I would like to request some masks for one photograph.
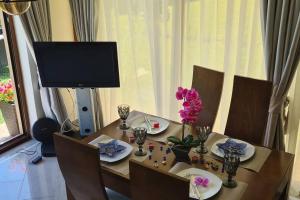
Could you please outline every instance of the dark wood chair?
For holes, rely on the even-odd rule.
[[[130,172],[130,178],[131,196],[132,200],[189,200],[189,180],[185,179],[169,173],[167,173],[155,168],[149,167],[142,163],[134,160],[130,160],[129,166]]]
[[[196,89],[199,93],[202,100],[204,106],[202,112],[201,110],[199,121],[198,119],[197,125],[204,126],[209,126],[212,128],[214,124],[217,114],[223,88],[224,73],[208,69],[198,66],[194,66],[193,72],[193,76],[192,87]]]
[[[262,146],[268,117],[268,113],[271,95],[272,93],[272,83],[268,81],[260,80],[237,76],[234,76],[234,82],[232,96],[228,118],[225,130],[225,135],[235,138],[243,140],[248,142]]]
[[[54,140],[55,148],[60,169],[65,180],[67,190],[68,200],[104,200],[113,199],[112,195],[107,195],[104,184],[102,179],[100,162],[99,157],[99,149],[91,145],[85,144],[79,141],[64,135],[55,133],[53,136]],[[121,198],[115,198],[116,200]]]

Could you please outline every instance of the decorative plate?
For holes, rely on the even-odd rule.
[[[246,142],[236,139],[231,139],[234,141],[238,143],[243,143],[247,145],[245,149],[245,154],[240,156],[240,161],[243,162],[249,159],[253,156],[254,156],[255,152],[255,147],[252,145]],[[217,141],[212,145],[211,150],[212,153],[220,157],[224,157],[224,152],[222,150],[221,151],[217,145],[219,143],[225,143],[228,139],[229,138],[224,138]]]
[[[109,162],[110,163],[119,161],[123,159],[129,155],[130,155],[133,149],[133,147],[129,144],[125,142],[120,140],[116,140],[118,144],[124,147],[125,147],[125,149],[119,152],[115,153],[115,154],[113,157],[103,154],[100,155],[100,160],[105,162]],[[104,137],[102,136],[99,137],[89,143],[90,144],[94,146],[99,147],[99,143],[108,143],[112,141],[114,139],[112,139],[107,136]]]
[[[207,171],[196,168],[190,168],[179,172],[177,175],[191,180],[190,187],[190,197],[196,199],[207,199],[217,194],[220,190],[222,186],[222,181],[220,178],[213,174]],[[209,180],[209,181],[206,187],[202,186],[196,186],[193,179],[196,177],[201,177]],[[198,196],[196,193],[198,190]],[[197,191],[194,190],[197,189]]]
[[[166,120],[158,117],[148,116],[147,114],[147,117],[152,127],[150,130],[149,125],[147,125],[147,123],[144,117],[142,116],[136,119],[132,122],[131,127],[133,129],[137,127],[142,127],[147,128],[147,132],[148,134],[153,135],[158,134],[164,131],[168,128],[169,124],[170,123]],[[154,123],[159,123],[159,128],[154,128],[153,124],[156,124]]]

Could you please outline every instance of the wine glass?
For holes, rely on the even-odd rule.
[[[144,156],[148,153],[147,152],[143,150],[143,145],[145,142],[147,135],[147,129],[143,127],[138,127],[133,130],[133,133],[136,140],[136,142],[138,145],[138,149],[135,153],[136,156]]]
[[[224,168],[228,175],[228,178],[222,182],[225,187],[232,188],[233,188],[237,186],[237,183],[234,179],[233,181],[233,176],[237,175],[236,174],[236,172],[240,163],[240,156],[231,152],[232,151],[226,151],[224,157]]]
[[[122,104],[118,106],[118,113],[121,120],[121,122],[120,126],[119,126],[121,130],[125,130],[129,129],[129,127],[126,122],[126,118],[127,119],[130,112],[130,106],[125,104]]]
[[[211,132],[211,128],[207,126],[205,127],[198,127],[200,126],[196,127],[196,132],[198,136],[199,142],[200,140],[200,145],[197,147],[196,152],[200,154],[206,154],[208,151],[206,146],[205,148],[205,143],[208,138],[208,137]]]

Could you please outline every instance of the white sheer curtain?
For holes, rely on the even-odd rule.
[[[121,1],[115,0],[102,0],[100,7],[100,16],[99,35],[98,40],[112,40],[118,42],[119,61],[121,85],[121,89],[107,89],[101,90],[101,99],[103,106],[104,119],[106,123],[117,118],[116,108],[119,103],[126,103],[130,105],[132,109],[140,110],[146,112],[160,115],[165,117],[176,116],[177,110],[175,107],[177,106],[174,96],[176,88],[181,84],[180,76],[181,64],[180,48],[181,42],[181,28],[180,23],[182,16],[182,5],[181,1],[166,1],[128,0]]]
[[[225,72],[223,92],[219,110],[215,125],[214,130],[222,134],[225,128],[228,114],[232,90],[233,78],[234,74],[261,79],[265,79],[265,75],[263,57],[263,51],[260,20],[260,14],[259,10],[260,2],[257,0],[246,1],[234,0],[199,0],[197,1],[187,1],[186,8],[184,26],[183,64],[182,65],[184,69],[182,74],[183,78],[183,83],[187,85],[191,85],[192,67],[195,64]]]
[[[300,167],[299,169],[300,163],[300,70],[298,70],[295,76],[294,82],[293,83],[290,89],[288,96],[290,100],[288,119],[287,133],[285,138],[286,140],[286,151],[295,154],[295,159],[292,177],[292,181],[290,193],[293,196],[297,196],[299,199],[300,191]]]
[[[256,78],[265,79],[259,7],[259,0],[247,1],[231,0],[123,0],[101,0],[100,7],[99,33],[97,39],[103,41],[118,41],[121,88],[117,89],[101,89],[101,94],[105,124],[117,118],[116,108],[118,104],[125,103],[129,104],[131,108],[177,120],[178,105],[174,95],[178,86],[191,87],[192,68],[195,64],[225,72],[225,82],[221,104],[214,130],[222,133],[226,124],[232,87],[233,75],[237,74]]]

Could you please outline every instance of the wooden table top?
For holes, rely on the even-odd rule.
[[[259,173],[242,168],[238,169],[235,179],[247,183],[248,185],[247,189],[244,194],[242,199],[282,199],[284,194],[288,190],[293,166],[294,155],[280,151],[272,150],[272,151],[261,169]],[[129,175],[124,175],[111,169],[106,166],[102,166],[103,170],[102,170],[104,182],[106,186],[125,195],[130,197],[130,180]],[[103,134],[110,136],[112,138],[122,140],[128,143],[128,136],[131,135],[130,131],[124,132],[118,128],[121,120],[117,120],[103,128],[98,132],[87,137],[82,140],[84,143],[88,143]],[[152,160],[145,159],[143,162],[149,164],[149,166],[153,166],[154,160],[162,160],[163,153],[159,149],[162,145],[165,149],[167,145],[162,144],[154,141],[146,140],[145,146],[150,142],[155,145],[156,150],[153,154]],[[165,171],[169,171],[174,164],[175,157],[171,152],[167,157],[167,165],[159,165],[159,170]],[[130,118],[144,113],[136,111],[131,111]],[[202,168],[201,164],[192,164],[197,167]],[[170,123],[179,124],[178,122],[170,121]],[[206,157],[208,160],[213,158]],[[168,128],[166,131],[170,131]],[[218,162],[215,159],[214,162]]]

